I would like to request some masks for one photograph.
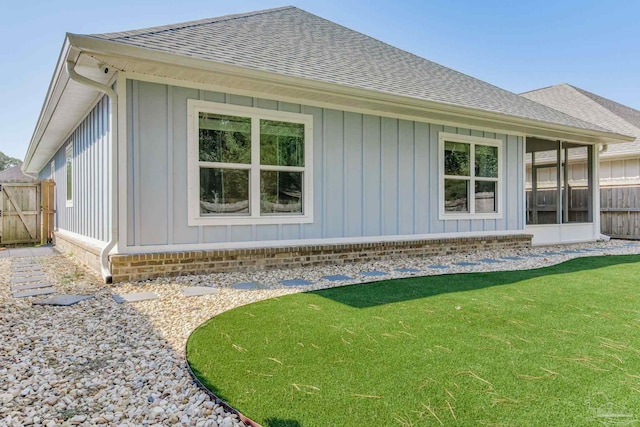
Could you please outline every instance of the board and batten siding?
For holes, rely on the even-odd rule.
[[[48,179],[52,176],[50,168],[52,160],[55,165],[53,176],[55,183],[55,229],[69,231],[93,239],[105,242],[109,240],[111,221],[108,200],[110,192],[108,176],[109,168],[110,112],[110,104],[107,97],[102,97],[47,164],[39,173],[39,179]],[[67,176],[66,171],[66,150],[69,144],[73,145],[72,185],[73,205],[68,207],[66,201]]]
[[[128,79],[127,84],[127,207],[127,246],[167,245],[333,238],[369,236],[417,235],[421,234],[521,230],[524,226],[523,142],[522,137],[349,112]],[[188,226],[187,199],[187,99],[193,99],[306,114],[314,116],[313,141],[313,196],[314,222],[306,224]],[[504,142],[502,155],[504,182],[502,219],[438,220],[439,187],[438,182],[438,132],[444,132],[499,139]]]

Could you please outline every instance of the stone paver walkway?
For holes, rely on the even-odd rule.
[[[47,278],[38,261],[37,257],[53,255],[57,253],[52,247],[45,246],[43,247],[8,249],[4,251],[0,251],[4,258],[11,258],[11,270],[10,287],[13,297],[18,298],[22,298],[54,294],[55,290]]]
[[[58,253],[52,246],[40,246],[42,247],[18,248],[13,248],[0,251],[0,258],[9,258],[11,262],[10,290],[14,298],[24,298],[42,296],[50,296],[44,299],[31,301],[35,305],[70,306],[87,299],[93,298],[93,295],[75,295],[69,294],[55,295],[56,291],[53,285],[49,282],[46,274],[42,269],[39,258],[56,255]]]

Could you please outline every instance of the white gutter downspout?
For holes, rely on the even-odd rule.
[[[117,148],[118,128],[118,97],[116,92],[110,87],[90,79],[77,73],[75,70],[76,62],[69,60],[66,63],[66,70],[70,78],[77,82],[94,88],[104,93],[110,98],[111,106],[112,125],[110,142],[111,190],[111,216],[112,220],[111,229],[111,236],[105,247],[101,250],[100,257],[101,271],[104,281],[108,284],[112,283],[112,276],[109,265],[109,253],[114,248],[118,241],[118,212],[117,208],[118,194],[117,178],[118,170],[117,160],[118,158]],[[103,71],[108,72],[108,68]]]

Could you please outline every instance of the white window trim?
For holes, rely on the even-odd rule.
[[[313,115],[271,110],[225,104],[207,101],[188,99],[187,104],[188,119],[187,136],[188,176],[188,226],[217,225],[285,224],[313,223]],[[199,139],[199,116],[200,112],[227,115],[235,115],[252,119],[251,147],[252,153],[252,163],[238,168],[250,170],[250,182],[249,193],[251,211],[250,215],[209,217],[200,216]],[[293,167],[289,169],[303,172],[303,215],[261,215],[259,210],[260,202],[260,169],[267,170],[272,169],[283,170],[288,168],[282,167],[259,166],[259,144],[260,140],[259,123],[260,119],[290,122],[305,124],[304,168]],[[229,163],[224,165],[229,168]]]
[[[66,207],[73,207],[73,197],[74,189],[73,176],[74,172],[73,151],[73,143],[69,143],[65,150],[65,198],[66,202],[65,203]],[[69,165],[70,160],[72,169],[71,184],[71,199],[68,199],[67,189],[69,184],[67,182],[68,178],[68,174],[67,170]]]
[[[438,152],[438,169],[439,183],[438,192],[440,193],[439,200],[439,220],[483,219],[503,219],[503,197],[505,189],[504,178],[503,140],[441,132],[440,132],[438,139],[439,143]],[[449,212],[445,211],[445,198],[444,183],[445,179],[444,168],[444,162],[445,142],[457,142],[471,144],[470,157],[470,169],[469,212]],[[475,145],[485,145],[498,147],[498,176],[497,180],[480,178],[480,180],[493,181],[497,182],[496,200],[497,208],[497,212],[485,213],[475,213],[475,197],[474,193],[475,173]]]

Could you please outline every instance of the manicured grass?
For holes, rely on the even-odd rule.
[[[234,309],[206,322],[192,334],[187,345],[187,358],[195,373],[214,393],[263,426],[281,427],[398,425],[415,426],[436,425],[573,426],[602,425],[608,422],[640,420],[640,255],[581,258],[551,267],[529,271],[462,274],[391,280],[287,296]]]

